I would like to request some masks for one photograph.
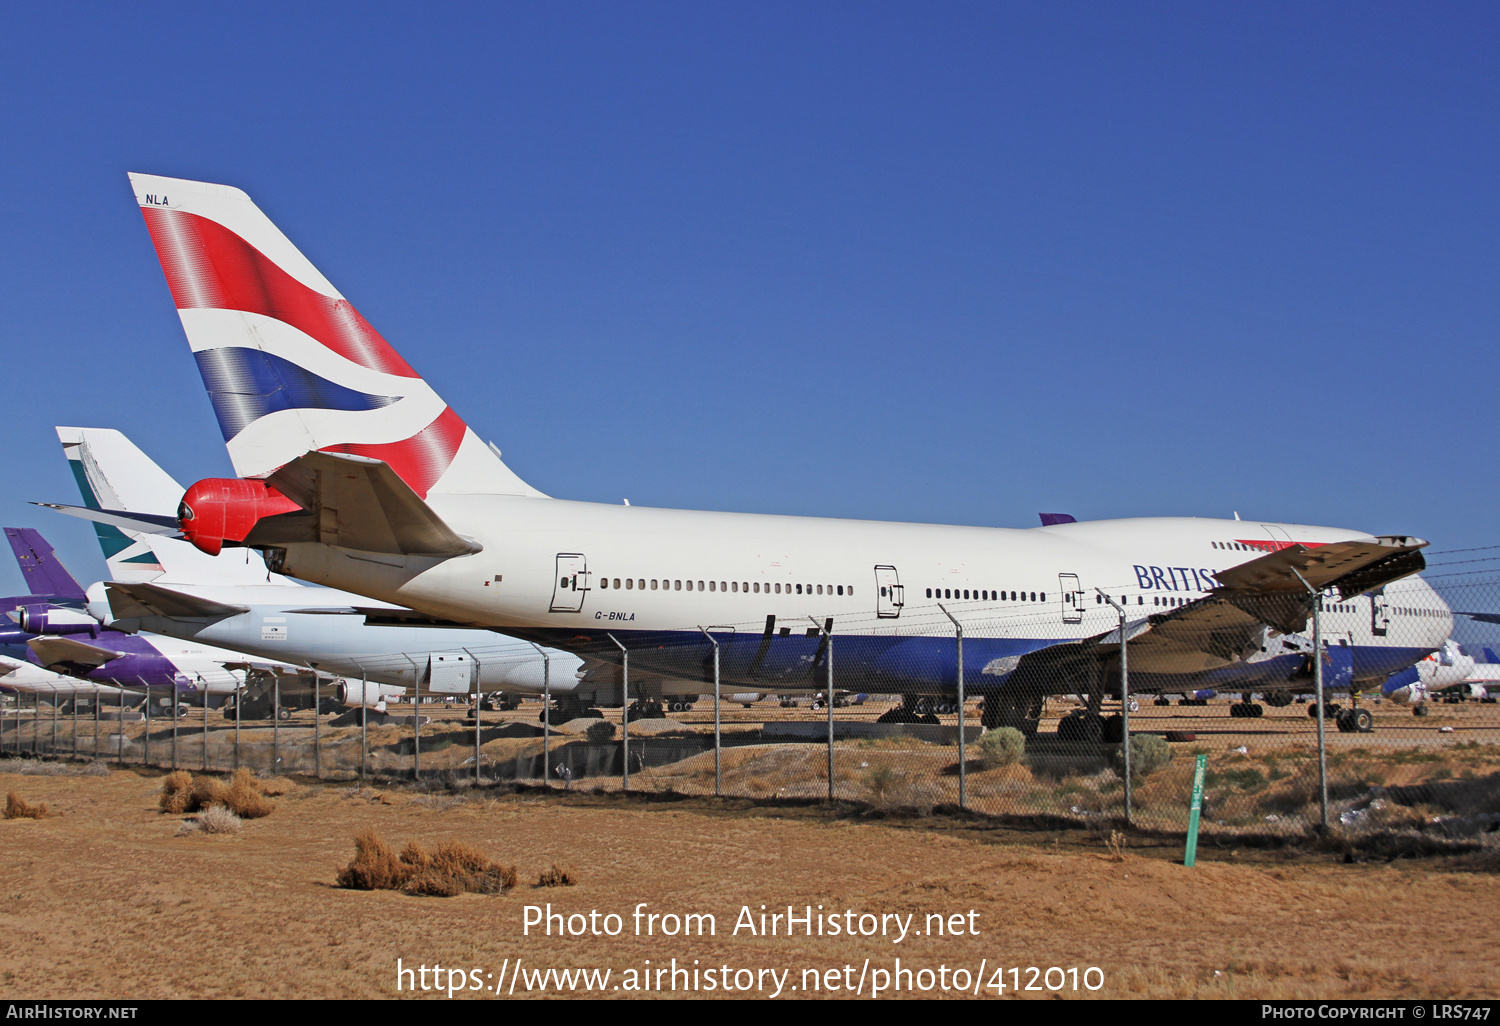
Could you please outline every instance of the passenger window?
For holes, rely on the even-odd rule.
[[[837,593],[840,597],[844,594],[844,590],[843,586],[837,586]]]
[[[658,579],[651,579],[650,584],[651,590],[658,590]]]
[[[626,579],[625,583],[627,590],[632,589],[633,587],[633,579]]]
[[[698,583],[698,590],[703,592],[704,588],[704,582],[700,580]]]
[[[673,585],[675,590],[681,590],[681,580],[674,580]]]
[[[716,582],[712,581],[708,581],[710,591],[715,591],[717,590],[716,586]]]
[[[728,591],[728,586],[726,582],[720,581],[720,591]]]
[[[796,588],[796,594],[802,594],[802,585],[797,583]]]

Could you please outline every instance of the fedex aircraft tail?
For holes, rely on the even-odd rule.
[[[34,529],[5,528],[5,532],[31,594],[82,600],[86,598],[83,588],[58,560],[51,545]]]
[[[308,452],[321,451],[383,460],[420,498],[437,493],[494,493],[544,497],[508,469],[493,448],[486,446],[243,192],[233,187],[136,174],[129,175],[236,470],[241,478],[263,478]]]
[[[84,502],[87,508],[172,516],[183,496],[183,487],[118,430],[68,427],[55,428]],[[181,583],[237,585],[287,583],[285,577],[269,576],[259,558],[252,560],[249,551],[215,557],[207,555],[186,542],[95,522],[95,529],[108,566],[110,580],[126,583]]]

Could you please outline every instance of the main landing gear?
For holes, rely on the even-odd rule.
[[[878,718],[876,723],[893,724],[900,723],[938,725],[939,721],[932,704],[933,700],[925,696],[914,696],[908,695],[903,697],[902,705],[892,708]]]
[[[1264,716],[1264,707],[1251,701],[1252,696],[1248,693],[1242,695],[1241,701],[1230,706],[1230,717],[1235,718],[1258,718]]]

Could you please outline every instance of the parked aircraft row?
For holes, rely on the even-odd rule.
[[[1119,689],[1122,641],[1137,685],[1168,693],[1308,691],[1318,660],[1329,688],[1386,691],[1396,700],[1424,701],[1422,665],[1442,653],[1453,624],[1449,608],[1422,578],[1421,539],[1299,524],[1167,517],[1085,522],[1051,514],[1035,529],[922,525],[615,506],[551,498],[520,479],[241,191],[232,187],[136,174],[129,176],[238,478],[201,480],[184,490],[115,431],[58,429],[84,494],[83,514],[99,523],[114,580],[90,590],[83,605],[96,622],[237,649],[253,678],[267,660],[372,683],[353,697],[367,703],[400,688],[531,691],[538,689],[536,645],[544,647],[553,687],[577,704],[621,702],[627,651],[632,697],[704,692],[717,664],[726,690],[771,694],[827,688],[903,694],[909,718],[925,698],[951,701],[959,686],[954,624],[964,628],[963,688],[984,698],[983,722],[1035,731],[1042,697],[1072,692],[1089,698],[1080,736],[1101,737],[1103,697]],[[1322,599],[1322,651],[1315,651],[1309,616]]]

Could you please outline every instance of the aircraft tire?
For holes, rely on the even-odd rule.
[[[1373,729],[1373,716],[1368,709],[1355,709],[1349,711],[1349,720],[1351,732],[1362,733],[1371,733]]]

